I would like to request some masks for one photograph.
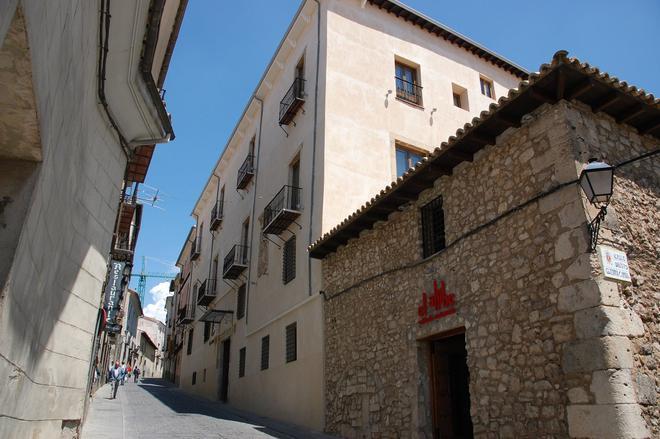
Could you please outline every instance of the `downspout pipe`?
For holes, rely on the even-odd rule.
[[[250,235],[248,270],[246,290],[245,322],[247,327],[249,315],[249,296],[251,285],[251,274],[253,250],[255,220],[256,212],[257,187],[259,174],[259,167],[260,149],[262,134],[263,111],[264,103],[262,99],[256,96],[256,94],[252,97],[260,103],[259,134],[256,147],[254,170],[255,168],[254,177],[255,183],[252,204],[252,212],[250,222]]]
[[[320,58],[321,34],[321,5],[319,0],[314,0],[317,5],[317,36],[316,59],[315,85],[314,118],[312,153],[312,173],[310,193],[309,225],[308,246],[312,244],[313,233],[314,203],[314,191],[316,159],[317,132],[318,128],[318,108]],[[308,295],[312,297],[312,276],[311,257],[308,252],[307,258],[308,266]]]

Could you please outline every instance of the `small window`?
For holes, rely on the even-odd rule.
[[[493,83],[492,81],[486,78],[482,77],[480,77],[480,79],[481,93],[486,96],[492,99],[495,99]]]
[[[212,323],[210,322],[204,322],[204,343],[205,343],[209,340],[211,332]]]
[[[266,336],[262,338],[261,349],[261,370],[265,370],[269,368],[269,336]]]
[[[283,252],[283,283],[286,284],[295,279],[296,273],[296,237],[294,234],[289,240],[285,242]]]
[[[396,94],[397,98],[410,102],[417,105],[422,105],[422,88],[420,85],[418,69],[409,65],[399,62],[395,62],[395,72]]]
[[[286,362],[288,363],[297,360],[297,324],[294,322],[286,327],[285,331],[286,333]]]
[[[433,200],[421,208],[423,248],[423,257],[425,258],[445,248],[445,237],[444,216],[441,197],[438,197]]]
[[[240,349],[239,354],[239,378],[245,376],[245,372],[246,354],[246,348],[244,347]]]
[[[396,146],[396,159],[397,177],[401,177],[406,171],[417,164],[422,161],[423,157],[422,153],[415,152],[398,144]]]
[[[246,289],[246,284],[242,284],[238,289],[237,298],[237,318],[238,320],[242,319],[245,315]]]
[[[192,385],[195,385],[196,383],[196,372],[193,372],[192,375]]]
[[[452,90],[453,100],[454,106],[465,110],[469,110],[467,89],[456,84],[452,83]]]
[[[207,368],[203,369],[203,382],[206,382],[206,369]]]
[[[193,336],[194,330],[192,329],[191,328],[188,334],[187,353],[187,355],[191,355],[192,349],[193,340]]]

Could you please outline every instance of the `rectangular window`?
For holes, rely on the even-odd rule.
[[[190,355],[192,351],[193,337],[193,329],[190,329],[189,333],[188,334],[187,353],[187,355]]]
[[[210,322],[204,322],[204,343],[205,343],[209,340],[211,332],[212,323]]]
[[[261,370],[265,370],[269,368],[269,336],[266,336],[262,338],[261,349]]]
[[[300,188],[300,160],[298,156],[289,166],[289,178],[290,186],[296,188]],[[300,190],[291,190],[291,208],[298,210],[300,210]]]
[[[291,362],[297,360],[297,324],[294,322],[286,327],[285,331],[286,333],[286,363]]]
[[[283,252],[283,283],[286,284],[293,280],[296,275],[296,237],[294,234],[289,240],[285,242]]]
[[[480,77],[480,79],[481,93],[486,96],[492,99],[495,99],[493,83],[492,81],[483,77]]]
[[[192,375],[192,385],[195,385],[196,383],[196,372],[193,372]]]
[[[418,69],[409,65],[404,64],[400,62],[395,62],[395,72],[396,96],[399,98],[417,105],[422,105],[422,88],[420,85]]]
[[[305,75],[304,74],[305,68],[305,64],[304,55],[303,55],[296,66],[295,73],[295,77],[296,79],[301,78],[299,79],[304,79]]]
[[[461,108],[465,110],[469,110],[467,89],[459,85],[452,83],[452,88],[453,102],[456,107]]]
[[[445,235],[444,216],[442,204],[442,197],[438,197],[433,200],[421,208],[422,226],[423,250],[423,257],[425,258],[445,248]]]
[[[455,93],[453,93],[453,98],[454,106],[461,108],[462,108],[461,100],[461,96],[459,94]]]
[[[247,256],[248,252],[246,250],[248,245],[249,239],[249,216],[243,223],[241,233],[241,244],[243,248],[240,255],[238,257],[237,263],[245,265],[247,262]]]
[[[421,162],[424,156],[420,153],[411,151],[410,149],[405,148],[398,144],[396,146],[396,164],[397,178],[401,176],[412,167],[416,165]]]
[[[246,348],[244,347],[240,349],[239,354],[239,378],[245,376],[245,372],[246,354]]]
[[[238,320],[242,319],[245,315],[246,290],[246,284],[242,284],[238,289],[237,298],[237,318]]]

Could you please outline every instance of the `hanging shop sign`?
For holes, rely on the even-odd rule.
[[[438,281],[434,279],[433,286],[433,294],[427,294],[426,290],[422,294],[422,302],[418,309],[418,324],[425,324],[452,314],[456,314],[455,301],[455,297],[453,293],[447,293],[445,282],[441,280],[440,283],[440,287],[438,287]]]
[[[104,308],[107,313],[107,330],[110,331],[117,326],[116,323],[117,315],[119,308],[123,283],[123,273],[125,262],[112,260],[110,266],[110,271],[108,280],[106,286],[104,298]]]
[[[626,253],[620,250],[599,244],[598,249],[599,258],[604,277],[610,279],[628,282],[631,282],[631,276]]]

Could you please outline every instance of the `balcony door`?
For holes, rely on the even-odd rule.
[[[290,193],[291,195],[290,205],[284,207],[294,210],[299,210],[300,200],[300,160],[298,156],[290,165],[290,179],[290,185],[292,188]]]
[[[243,223],[241,233],[241,247],[240,251],[238,255],[236,255],[236,260],[241,264],[245,265],[247,261],[246,262],[247,254],[247,250],[249,242],[249,216]]]

